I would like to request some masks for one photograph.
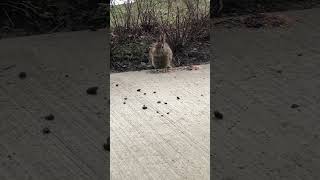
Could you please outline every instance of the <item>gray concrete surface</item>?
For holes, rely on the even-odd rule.
[[[210,93],[210,65],[202,65],[199,70],[178,70],[167,73],[160,73],[154,74],[149,71],[131,72],[111,74],[111,109],[110,113],[111,137],[111,180],[122,180],[126,179],[137,180],[163,179],[167,180],[190,179],[202,180],[209,179],[210,175],[210,147],[210,121],[209,117]],[[148,109],[142,109],[144,105]],[[140,92],[136,91],[141,88]]]
[[[106,58],[109,52],[108,43],[106,32],[102,30],[95,32],[82,32],[62,33],[0,40],[0,180],[79,180],[83,179],[92,180],[100,180],[109,178],[108,154],[102,147],[106,140],[108,132],[107,113],[107,100],[103,97],[108,97],[107,90],[108,78],[106,74]],[[99,86],[98,95],[89,97],[86,93],[86,89],[92,86]],[[56,118],[52,121],[47,121],[42,117],[52,113]],[[50,127],[51,134],[42,134],[43,127]],[[28,76],[24,79],[19,79],[18,75],[23,70]],[[65,77],[66,73],[70,77]]]
[[[320,9],[311,9],[309,10],[285,12],[289,16],[299,20],[289,28],[258,29],[215,29],[212,33],[212,51],[214,55],[214,62],[210,62],[212,66],[211,76],[213,83],[211,91],[212,108],[220,110],[224,115],[224,120],[213,120],[211,134],[213,153],[212,170],[213,179],[244,180],[252,179],[267,180],[315,180],[320,179],[320,140],[320,112],[320,76],[319,72],[320,66]],[[298,104],[299,108],[291,108],[291,104]]]

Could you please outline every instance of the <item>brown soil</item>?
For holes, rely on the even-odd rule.
[[[253,28],[281,28],[288,27],[295,23],[297,20],[291,17],[281,14],[271,14],[260,13],[256,14],[242,16],[225,18],[214,19],[213,22],[213,26],[216,28],[221,28],[219,27],[228,28],[238,27]]]
[[[148,58],[148,53],[149,45],[154,41],[150,40],[154,38],[150,37],[137,37],[139,38],[129,39],[125,41],[111,42],[111,72],[116,72],[135,71],[151,69]],[[181,48],[178,52],[174,52],[173,59],[173,63],[175,67],[186,66],[194,64],[204,64],[210,62],[210,46],[209,39],[204,40],[190,43],[187,47]]]

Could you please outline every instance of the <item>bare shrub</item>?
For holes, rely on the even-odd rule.
[[[209,0],[136,0],[133,2],[129,0],[123,5],[115,5],[113,0],[111,2],[111,29],[117,38],[124,40],[128,39],[129,36],[134,39],[147,34],[152,35],[157,38],[160,32],[166,33],[169,44],[174,52],[178,51],[189,43],[195,41],[206,38],[209,39]]]

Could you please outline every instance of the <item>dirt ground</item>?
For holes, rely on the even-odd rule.
[[[111,72],[115,72],[136,71],[150,69],[148,57],[148,46],[152,43],[150,41],[139,40],[141,41],[132,41],[128,43],[122,43],[119,48],[119,43],[117,50],[111,51]],[[199,64],[204,64],[210,62],[210,44],[208,40],[201,42],[196,42],[192,43],[188,46],[180,51],[181,52],[174,53],[174,57],[173,62],[175,67],[196,64],[201,65]]]

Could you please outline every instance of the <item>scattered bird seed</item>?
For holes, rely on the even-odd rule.
[[[68,73],[67,75],[66,73],[65,77],[69,77]]]
[[[55,118],[53,114],[48,114],[50,115],[45,116],[45,119],[49,121],[54,120],[54,118]]]
[[[214,111],[214,114],[215,118],[219,119],[223,119],[223,114],[222,113],[218,111]]]
[[[169,112],[166,113],[169,114]]]
[[[26,72],[20,72],[19,75],[20,80],[21,79],[25,79],[26,77]]]
[[[142,89],[137,89],[137,92],[140,92],[141,90]]]
[[[177,97],[177,100],[181,99],[179,98],[181,97]]]
[[[156,113],[159,113],[159,111],[156,111]]]
[[[152,92],[155,94],[156,92],[157,91]]]
[[[142,109],[144,109],[144,110],[148,108],[144,105],[143,105]]]
[[[97,93],[98,87],[94,86],[96,87],[91,87],[86,90],[87,94],[94,95],[98,94]]]
[[[124,100],[127,100],[127,97],[125,97]]]
[[[42,129],[42,133],[44,134],[48,134],[51,133],[50,129],[47,127],[46,127]]]
[[[162,101],[157,101],[158,104],[162,103],[160,102]]]
[[[165,115],[160,115],[163,117]]]
[[[201,96],[204,96],[202,93]]]
[[[118,87],[120,85],[116,84],[115,86]]]
[[[298,53],[297,56],[302,56],[303,54],[302,53]]]
[[[146,93],[143,94],[146,95]]]
[[[123,102],[123,104],[126,104],[126,102]]]
[[[167,104],[167,102],[164,102],[164,104]]]

